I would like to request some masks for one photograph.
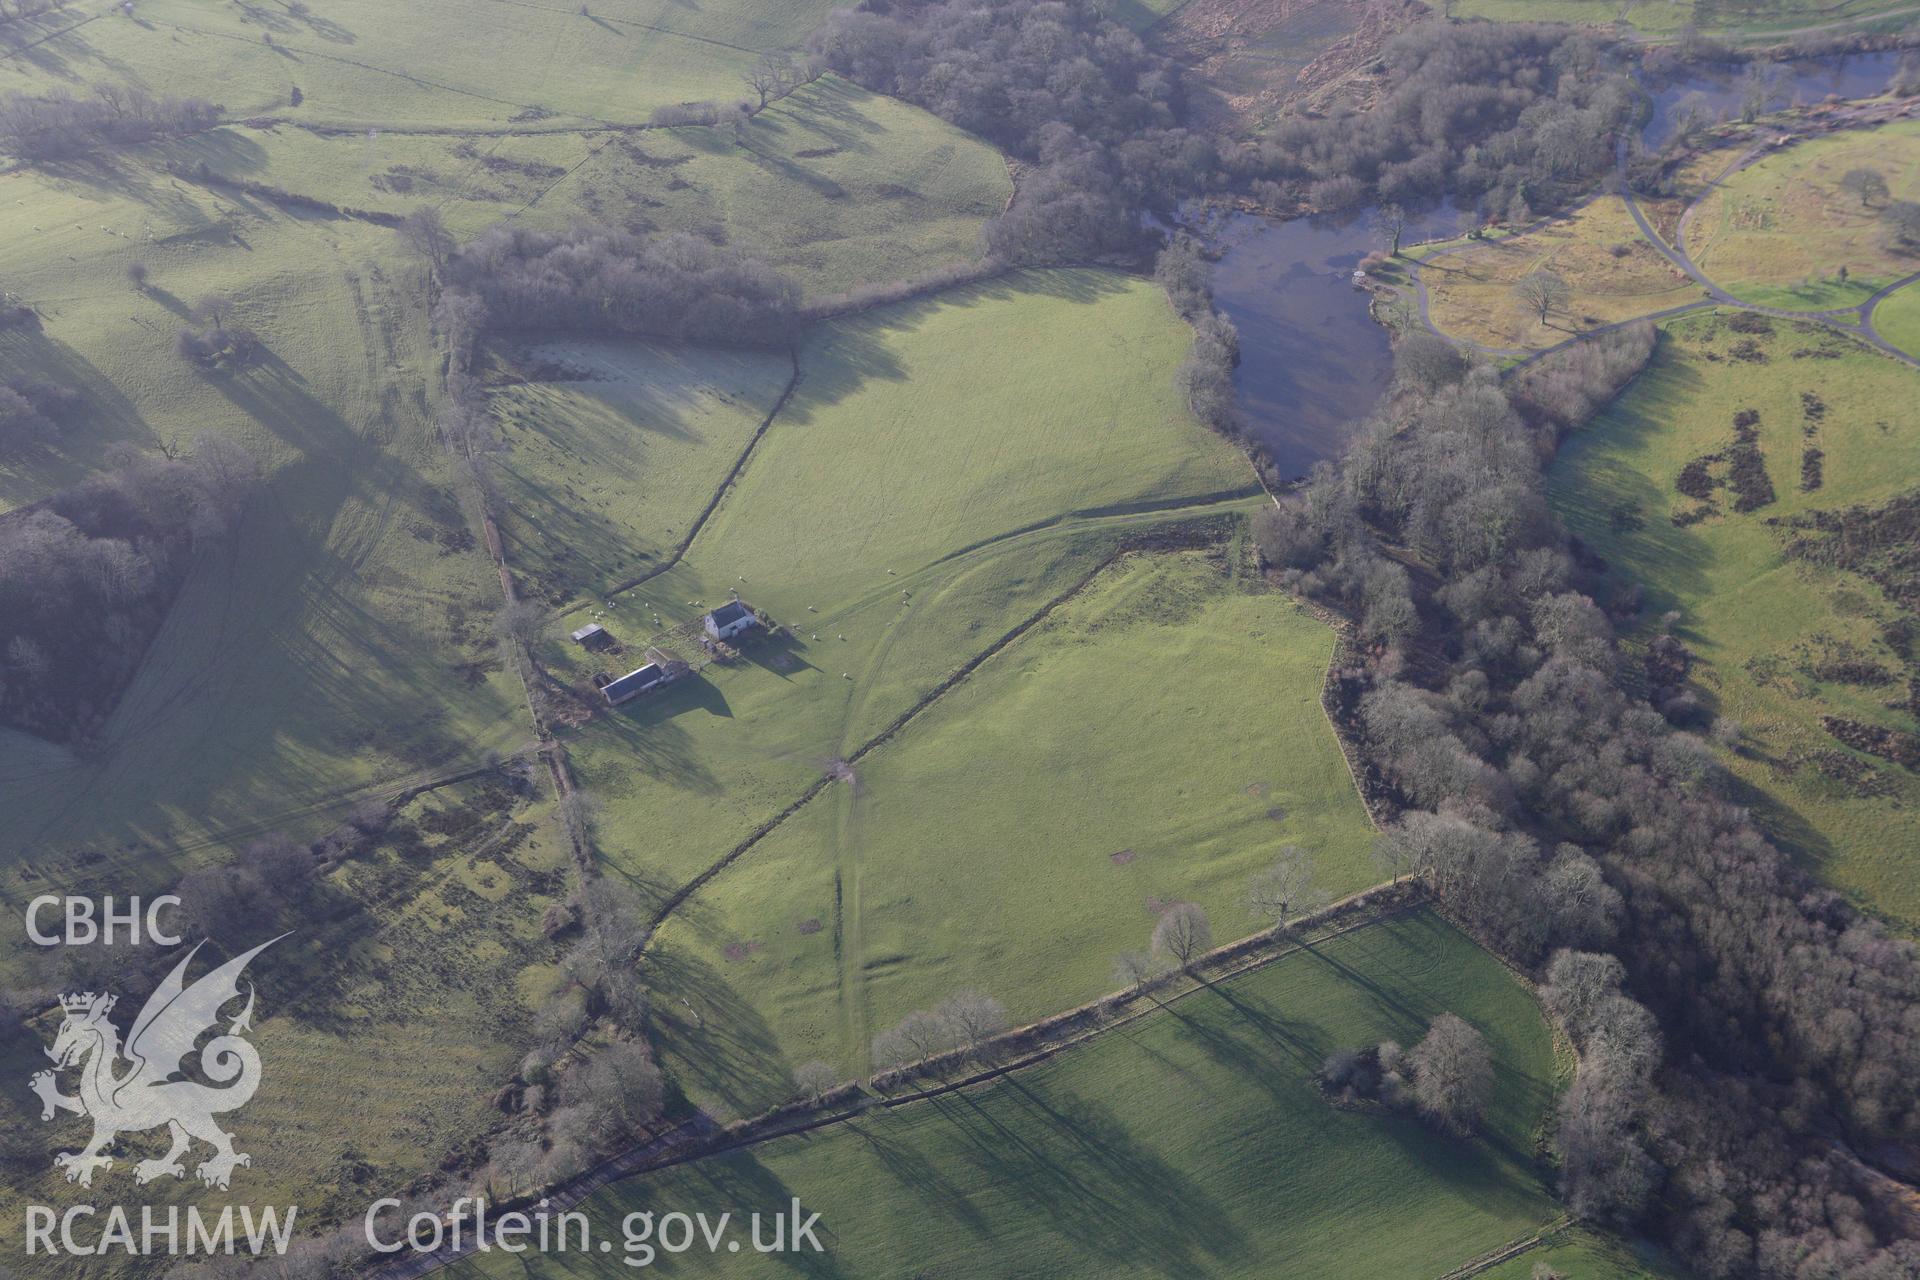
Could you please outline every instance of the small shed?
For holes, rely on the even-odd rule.
[[[570,632],[570,638],[576,643],[587,649],[600,649],[611,643],[613,636],[600,624],[594,623]]]
[[[735,600],[708,613],[704,619],[704,630],[710,638],[720,641],[728,640],[758,625],[758,620],[752,611],[743,601]]]
[[[610,705],[618,705],[669,682],[670,677],[666,669],[657,663],[650,663],[607,684],[601,691]]]

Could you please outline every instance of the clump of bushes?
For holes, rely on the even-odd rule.
[[[1478,1123],[1491,1096],[1494,1076],[1491,1052],[1480,1032],[1454,1014],[1441,1014],[1411,1052],[1390,1040],[1367,1048],[1338,1050],[1326,1059],[1317,1080],[1324,1094],[1342,1106],[1368,1103],[1413,1110],[1449,1132],[1466,1134]]]
[[[237,368],[250,364],[261,354],[263,347],[259,338],[250,328],[231,321],[233,303],[221,295],[211,295],[201,300],[190,313],[193,323],[181,330],[176,337],[175,350],[180,357],[203,368]]]

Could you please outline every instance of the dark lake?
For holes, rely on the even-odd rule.
[[[1283,478],[1302,476],[1317,462],[1340,455],[1352,425],[1373,410],[1390,382],[1392,358],[1387,333],[1368,313],[1368,295],[1354,288],[1350,277],[1362,258],[1379,245],[1367,212],[1343,221],[1302,218],[1279,222],[1236,213],[1215,218],[1205,230],[1218,255],[1213,278],[1215,304],[1239,329],[1241,362],[1235,374],[1236,395],[1249,434],[1266,446]],[[1442,207],[1415,219],[1405,238],[1410,242],[1458,233],[1463,219],[1454,209]]]
[[[1901,54],[1895,50],[1825,58],[1803,59],[1765,65],[1776,78],[1769,108],[1817,103],[1831,94],[1843,98],[1872,97],[1885,90],[1898,68]],[[1729,119],[1739,113],[1743,92],[1740,82],[1744,67],[1723,65],[1699,68],[1684,76],[1647,85],[1654,112],[1642,132],[1642,144],[1656,149],[1671,138],[1676,123],[1690,99],[1713,119]]]

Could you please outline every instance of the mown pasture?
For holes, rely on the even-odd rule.
[[[785,353],[721,351],[617,340],[533,344],[516,350],[513,358],[542,376],[502,386],[492,399],[504,449],[490,468],[499,498],[497,519],[522,591],[563,605],[581,594],[602,595],[665,561],[685,538],[777,403],[793,373]]]
[[[1876,329],[1884,339],[1909,354],[1920,358],[1920,282],[1906,287],[1890,295],[1875,307],[1872,317]]]
[[[597,1233],[618,1242],[622,1217],[634,1211],[770,1212],[795,1198],[821,1216],[826,1254],[787,1259],[803,1271],[851,1277],[915,1274],[966,1276],[1434,1276],[1538,1227],[1556,1214],[1533,1156],[1559,1070],[1549,1033],[1530,994],[1487,955],[1429,911],[1379,921],[1167,1003],[1166,1007],[1034,1066],[979,1086],[621,1182],[587,1202]],[[1497,1097],[1479,1134],[1453,1140],[1405,1113],[1330,1107],[1313,1079],[1328,1052],[1390,1039],[1411,1045],[1444,1010],[1463,1016],[1487,1036],[1496,1054]],[[460,1263],[462,1277],[603,1275],[606,1257],[556,1253],[512,1257],[496,1253]],[[685,1276],[763,1274],[769,1262],[744,1246],[740,1254],[685,1253],[657,1264]]]
[[[1893,647],[1901,612],[1867,579],[1783,557],[1784,521],[1802,513],[1881,503],[1912,486],[1920,451],[1911,405],[1920,383],[1914,371],[1818,325],[1768,321],[1771,332],[1739,332],[1733,314],[1714,312],[1669,322],[1652,366],[1595,423],[1567,443],[1549,475],[1553,500],[1575,533],[1646,594],[1642,614],[1649,627],[1669,609],[1680,614],[1674,633],[1699,657],[1690,686],[1713,713],[1739,721],[1745,743],[1725,757],[1771,832],[1829,882],[1877,910],[1910,923],[1920,918],[1914,870],[1920,863],[1920,836],[1908,816],[1920,786],[1900,765],[1848,749],[1821,728],[1824,714],[1912,733],[1914,712],[1890,707],[1904,687],[1904,661]],[[1735,414],[1756,412],[1756,447],[1773,499],[1742,513],[1724,466],[1736,443]],[[1684,469],[1712,453],[1722,460],[1702,463],[1715,485],[1706,503],[1677,491]],[[1810,450],[1817,450],[1819,488],[1803,489]]]
[[[1867,130],[1844,131],[1777,150],[1727,176],[1706,195],[1684,223],[1683,236],[1694,261],[1713,280],[1742,301],[1805,310],[1856,305],[1895,280],[1920,271],[1920,251],[1902,242],[1881,216],[1886,202],[1920,199],[1920,122],[1902,121]],[[1890,194],[1865,200],[1841,186],[1844,176],[1857,169],[1871,169],[1882,177]]]

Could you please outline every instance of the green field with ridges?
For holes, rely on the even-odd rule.
[[[981,225],[1004,208],[1012,192],[1006,165],[994,148],[925,112],[829,75],[772,104],[741,131],[706,126],[626,132],[534,126],[518,135],[307,128],[287,121],[262,128],[229,129],[168,144],[163,153],[183,173],[204,163],[218,177],[320,198],[341,206],[401,215],[428,204],[462,237],[503,220],[560,230],[585,217],[636,230],[686,230],[707,234],[796,275],[817,292],[906,276],[976,257]]]
[[[78,5],[7,25],[0,37],[0,92],[68,89],[111,80],[135,84],[154,92],[214,98],[236,119],[271,116],[319,124],[391,127],[491,127],[644,122],[655,106],[713,98],[732,100],[746,91],[742,77],[761,51],[797,46],[832,8],[825,0],[716,0],[697,6],[666,0],[602,0],[588,7],[509,0],[408,0],[336,0],[310,5],[208,3],[204,0],[141,0],[131,15],[110,2]]]
[[[1116,953],[1144,949],[1159,906],[1184,899],[1202,904],[1222,942],[1264,928],[1243,902],[1247,881],[1290,843],[1310,851],[1324,887],[1340,894],[1372,884],[1371,829],[1318,703],[1334,637],[1288,597],[1236,579],[1218,557],[1192,553],[1127,557],[953,691],[687,903],[658,940],[656,965],[679,1078],[707,1105],[754,1111],[784,1098],[793,1065],[824,1059],[850,1077],[868,1070],[868,1042],[907,1013],[970,987],[998,996],[1022,1022],[1111,991]],[[726,1048],[754,1041],[753,1070]]]

